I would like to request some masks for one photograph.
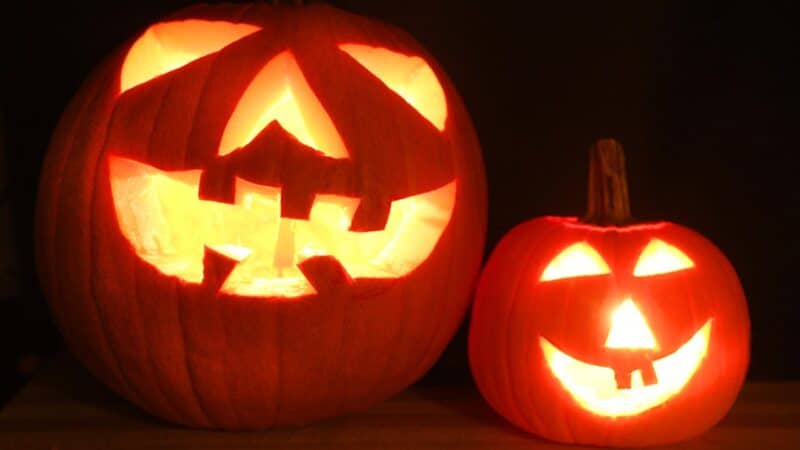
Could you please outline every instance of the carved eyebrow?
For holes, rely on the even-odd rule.
[[[193,19],[179,21],[163,22],[149,27],[133,44],[127,54],[121,70],[120,83],[120,93],[124,92],[137,86],[190,63],[205,56],[218,51],[236,41],[261,29],[259,26],[223,21],[213,21]]]
[[[637,277],[642,277],[673,272],[684,270],[694,267],[694,262],[683,252],[676,247],[665,242],[659,239],[652,239],[643,250],[640,255],[632,274]]]
[[[540,281],[550,281],[567,278],[608,274],[610,270],[607,264],[600,254],[590,245],[586,242],[578,242],[561,251],[556,257],[552,259],[541,275]]]
[[[409,56],[383,48],[357,44],[339,44],[339,49],[347,54],[367,70],[382,81],[387,87],[399,95],[427,120],[441,132],[445,129],[447,114],[447,104],[443,88],[432,69],[424,59],[418,56]]]

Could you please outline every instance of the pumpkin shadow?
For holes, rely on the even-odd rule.
[[[171,425],[147,413],[118,395],[92,375],[79,361],[69,354],[58,354],[39,371],[36,388],[38,395],[45,395],[50,399],[74,405],[74,409],[79,410],[95,417],[103,416],[103,421],[112,424],[135,424],[147,427],[165,427]]]
[[[486,435],[499,434],[506,435],[504,440],[521,441],[527,441],[537,448],[541,445],[556,444],[524,431],[516,427],[492,409],[485,401],[473,383],[462,382],[458,384],[446,385],[415,386],[410,389],[418,396],[426,401],[440,406],[460,417],[471,427],[481,428],[480,433]]]

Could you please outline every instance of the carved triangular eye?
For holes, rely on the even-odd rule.
[[[659,239],[652,239],[641,253],[633,272],[634,276],[641,277],[667,273],[688,269],[694,267],[693,261],[683,252],[677,248]]]
[[[244,146],[254,139],[266,126],[275,121],[302,143],[318,150],[327,156],[335,158],[349,158],[348,152],[331,119],[309,86],[292,53],[288,50],[282,52],[266,63],[243,93],[227,124],[221,139],[218,155],[223,156]]]
[[[120,82],[120,91],[124,92],[132,88],[217,51],[250,34],[260,30],[259,26],[221,21],[212,21],[192,19],[183,21],[165,22],[151,26],[137,39],[128,52],[122,67]]]
[[[444,92],[435,74],[428,64],[421,58],[417,56],[408,56],[383,48],[354,44],[343,44],[338,47],[350,56],[379,79],[390,89],[399,95],[440,131],[444,130],[447,116],[447,105]]]
[[[586,242],[579,242],[568,247],[556,256],[548,265],[540,277],[540,281],[550,281],[560,279],[585,276],[609,274],[610,270],[607,264],[598,252]]]

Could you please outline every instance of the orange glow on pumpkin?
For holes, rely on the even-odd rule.
[[[356,233],[348,229],[361,199],[334,195],[316,195],[308,220],[281,218],[281,188],[256,184],[236,177],[234,204],[205,200],[198,198],[201,170],[165,171],[127,158],[109,156],[109,170],[114,203],[121,230],[140,257],[163,273],[193,283],[203,283],[205,246],[239,262],[220,287],[220,292],[244,296],[295,297],[317,292],[297,266],[312,256],[333,255],[352,278],[398,278],[412,271],[429,256],[450,221],[455,201],[455,180],[436,189],[393,201],[384,230]],[[246,146],[273,121],[302,143],[320,152],[321,156],[344,160],[351,157],[327,112],[309,86],[293,54],[287,49],[269,60],[245,89],[224,129],[217,152],[221,158]],[[191,20],[154,25],[132,45],[124,64],[121,83],[123,91],[215,51],[261,28],[233,23]],[[419,57],[404,55],[382,48],[350,44],[338,46],[405,100],[438,129],[443,130],[448,108],[442,88],[429,65]]]
[[[487,192],[482,152],[467,110],[442,68],[411,35],[384,23],[316,2],[302,7],[265,2],[215,4],[195,4],[145,26],[109,54],[81,87],[59,122],[43,167],[36,219],[37,262],[43,285],[70,346],[105,384],[157,418],[204,429],[251,430],[300,426],[359,410],[416,381],[441,351],[467,312],[481,264],[486,234]]]
[[[679,271],[694,267],[694,263],[687,255],[677,248],[659,239],[652,239],[641,253],[634,270],[634,276],[641,277],[661,274]]]
[[[697,371],[708,352],[712,321],[709,319],[689,340],[673,353],[652,362],[655,383],[645,384],[642,370],[633,370],[629,388],[619,388],[614,368],[594,365],[576,359],[559,349],[544,337],[539,337],[539,343],[548,366],[563,387],[581,407],[597,415],[610,417],[633,416],[665,403],[683,389]],[[610,349],[655,350],[658,345],[642,314],[630,299],[626,299],[613,313],[611,327],[605,346]]]
[[[142,163],[119,157],[110,157],[109,164],[113,196],[121,230],[140,257],[163,273],[194,283],[202,283],[204,245],[240,261],[221,288],[221,292],[239,295],[293,297],[316,292],[296,265],[311,256],[334,255],[353,278],[397,278],[413,270],[428,257],[449,222],[454,204],[456,184],[452,182],[438,189],[393,202],[388,222],[384,230],[371,232],[352,232],[347,230],[360,199],[329,195],[317,195],[308,221],[280,218],[280,189],[254,184],[237,178],[235,205],[198,199],[200,171],[164,172]]]
[[[435,74],[428,64],[421,58],[417,56],[408,56],[382,48],[356,44],[343,44],[338,47],[352,57],[379,79],[388,87],[399,95],[440,131],[444,130],[447,116],[447,105],[444,92]]]
[[[601,275],[610,273],[610,269],[599,253],[586,242],[580,242],[570,246],[557,255],[547,266],[540,277],[540,281],[549,281],[582,276]]]
[[[191,19],[187,20],[160,23],[150,27],[138,38],[129,51],[122,67],[120,81],[120,91],[124,92],[132,88],[214,52],[250,34],[261,29],[257,26],[232,22]]]
[[[258,73],[243,94],[228,122],[221,139],[218,154],[224,156],[249,143],[272,121],[277,121],[286,130],[304,144],[334,158],[347,158],[349,155],[332,121],[308,85],[293,55],[288,51],[284,51],[268,62]]]
[[[485,265],[476,291],[469,336],[469,362],[477,387],[495,410],[520,428],[552,441],[582,446],[638,448],[672,444],[699,435],[720,421],[731,408],[744,381],[750,356],[750,323],[746,299],[735,270],[717,247],[697,232],[667,221],[637,222],[631,214],[625,155],[620,142],[606,138],[596,141],[589,149],[587,208],[580,218],[548,216],[526,220],[502,237]]]

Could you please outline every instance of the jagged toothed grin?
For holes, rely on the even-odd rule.
[[[456,182],[451,182],[437,189],[393,202],[385,228],[379,231],[361,232],[349,231],[350,223],[360,199],[330,195],[317,195],[307,220],[281,218],[281,189],[236,180],[236,201],[231,204],[199,199],[198,194],[201,170],[166,172],[126,158],[110,157],[109,162],[113,196],[122,231],[140,257],[163,273],[194,283],[203,283],[205,251],[209,248],[239,262],[219,287],[221,292],[249,296],[272,296],[293,297],[317,292],[297,265],[314,256],[332,255],[352,278],[396,278],[411,272],[428,257],[449,222],[454,205]]]
[[[589,364],[572,357],[556,347],[544,337],[539,336],[539,344],[549,368],[562,386],[581,407],[597,415],[610,417],[633,416],[663,404],[682,390],[687,385],[699,368],[707,354],[713,321],[709,319],[690,339],[673,353],[652,362],[652,369],[646,368],[635,370],[630,374],[630,387],[620,388],[617,375],[612,368]],[[648,376],[652,378],[648,384],[644,381]]]

